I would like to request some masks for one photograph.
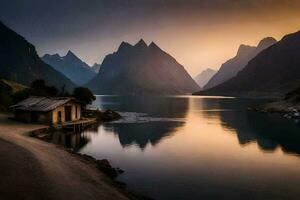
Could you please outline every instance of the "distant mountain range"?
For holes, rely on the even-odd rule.
[[[18,34],[0,22],[0,78],[10,80],[28,86],[33,80],[42,79],[49,85],[70,90],[77,86],[72,82],[89,87],[96,94],[164,94],[188,94],[200,90],[200,88],[183,67],[173,57],[162,50],[153,42],[149,46],[141,39],[135,46],[123,41],[117,51],[106,56],[101,65],[96,63],[91,67],[79,59],[75,54],[70,51],[62,57],[57,54],[52,55],[46,54],[41,60],[37,54],[35,47]],[[201,87],[206,83],[203,90],[194,94],[202,95],[251,96],[255,97],[274,96],[282,96],[286,93],[300,86],[300,31],[288,35],[278,42],[273,38],[265,38],[255,47],[241,45],[235,57],[223,64],[218,72],[214,75],[214,71],[210,69],[206,70],[195,78]]]
[[[12,80],[25,85],[29,85],[33,80],[40,79],[44,79],[48,85],[52,85],[59,88],[64,87],[69,90],[76,86],[71,80],[70,80],[47,64],[42,61],[39,57],[36,51],[34,46],[28,42],[21,36],[0,22],[0,78],[4,78],[10,80]]]
[[[99,72],[101,65],[97,63],[93,63],[95,64],[91,67],[94,72],[97,73]]]
[[[234,77],[227,81],[217,86],[207,90],[196,93],[196,94],[223,95],[246,96],[252,96],[261,97],[265,95],[270,96],[282,96],[286,93],[300,86],[300,31],[295,33],[287,35],[280,41],[261,52],[247,64],[245,68]]]
[[[65,56],[61,56],[58,54],[48,55],[50,54],[45,54],[42,58],[42,60],[53,67],[53,68],[62,73],[67,77],[72,80],[75,84],[79,85],[83,85],[85,84],[93,78],[96,74],[96,73],[91,67],[76,56],[73,52],[69,51],[68,52]]]
[[[162,50],[153,42],[149,46],[141,39],[135,46],[128,43],[122,42],[118,49],[115,53],[106,56],[96,77],[91,80],[87,85],[91,89],[97,94],[187,94],[199,90],[199,87],[186,71],[183,66],[178,63],[174,58]]]
[[[254,47],[245,45],[241,45],[238,50],[237,55],[223,64],[222,65],[219,70],[208,82],[204,87],[203,89],[208,89],[216,86],[228,80],[237,75],[237,73],[243,69],[248,63],[251,59],[252,59],[259,53],[263,50],[269,47],[277,42],[274,38],[269,37],[260,41],[257,47]]]
[[[194,78],[194,79],[196,82],[201,88],[205,86],[208,82],[215,74],[218,71],[212,70],[214,69],[207,68],[207,69],[203,71]]]

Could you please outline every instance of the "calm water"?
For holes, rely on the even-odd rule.
[[[127,183],[129,190],[157,199],[182,199],[186,200],[211,199],[300,199],[300,124],[291,120],[284,119],[280,116],[250,112],[245,111],[248,105],[256,105],[258,101],[250,100],[222,98],[188,97],[138,97],[98,96],[93,105],[102,108],[108,108],[124,112],[124,119],[115,123],[101,125],[76,136],[72,136],[67,145],[72,146],[80,152],[91,155],[99,159],[106,158],[110,160],[113,166],[122,168],[126,172],[117,179]]]

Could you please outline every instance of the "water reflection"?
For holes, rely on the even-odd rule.
[[[153,117],[159,116],[160,117],[171,117],[184,118],[186,115],[189,108],[189,98],[160,97],[162,96],[139,96],[141,97],[133,96],[125,96],[121,97],[117,96],[97,96],[96,100],[93,102],[92,107],[95,107],[103,109],[111,109],[123,112],[133,112],[146,113]]]
[[[221,126],[237,134],[238,142],[243,146],[251,143],[256,142],[261,150],[269,152],[273,152],[280,147],[286,153],[290,153],[300,155],[300,133],[299,131],[300,125],[291,120],[285,119],[280,115],[276,114],[259,113],[246,111],[247,106],[249,105],[257,104],[257,102],[253,100],[252,102],[248,100],[238,100],[232,101],[224,99],[220,99],[213,101],[203,101],[203,107],[208,108],[212,106],[220,109],[214,112],[208,112],[204,111],[205,116],[209,118],[219,118]]]
[[[163,98],[158,96],[142,96],[137,98],[136,96],[128,96],[122,97],[120,102],[120,97],[116,96],[98,96],[96,100],[92,105],[98,107],[105,109],[112,109],[120,111],[133,112],[146,113],[150,116],[153,117],[157,116],[161,117],[176,118],[185,118],[189,107],[189,99],[185,98],[179,98],[167,97]],[[185,121],[169,121],[163,120],[161,121],[140,123],[136,123],[104,124],[105,128],[110,131],[117,135],[121,145],[124,147],[131,145],[137,145],[140,149],[144,149],[149,143],[154,146],[161,141],[162,138],[170,136],[174,133],[176,129],[184,125]]]
[[[51,132],[49,135],[49,142],[69,148],[77,152],[78,151],[79,151],[87,144],[91,141],[89,134],[83,133],[73,132],[55,131],[56,132]]]
[[[124,147],[126,147],[130,145],[137,145],[140,149],[144,149],[149,143],[153,146],[154,146],[161,141],[162,138],[170,136],[175,132],[175,129],[183,125],[185,123],[181,122],[168,122],[165,121],[161,122],[139,123],[134,123],[108,124],[104,126],[108,128],[109,128],[110,131],[117,135],[121,145]]]
[[[116,96],[99,96],[93,105],[105,109],[114,109],[120,111],[144,112],[152,116],[185,119],[181,121],[159,121],[140,123],[131,123],[101,124],[108,133],[116,135],[123,148],[133,145],[137,146],[142,150],[150,143],[153,147],[166,137],[170,137],[177,132],[176,130],[185,125],[187,118],[187,113],[193,113],[192,118],[206,118],[207,121],[212,120],[216,121],[224,128],[237,135],[238,142],[242,146],[256,142],[261,150],[270,152],[274,151],[280,146],[284,152],[300,155],[300,142],[299,123],[295,123],[290,120],[284,119],[280,116],[272,114],[264,114],[246,111],[246,107],[255,105],[262,102],[256,100],[216,98],[209,99],[201,99],[177,98],[167,97],[163,98],[155,96],[149,100],[149,97],[136,97],[130,96],[121,98]],[[98,135],[99,131],[99,125],[95,125],[90,127],[82,133],[62,133],[60,132],[52,133],[51,142],[72,148],[76,151],[80,151],[83,147],[91,141],[90,134]]]
[[[84,132],[80,135],[55,137],[55,143],[64,143],[84,153],[99,159],[108,158],[113,165],[124,169],[126,173],[119,177],[119,180],[126,182],[129,190],[160,200],[169,199],[184,199],[188,200],[205,199],[298,199],[300,192],[298,184],[300,180],[300,161],[299,157],[300,153],[300,127],[292,121],[284,119],[278,116],[250,112],[246,111],[247,106],[262,103],[255,100],[236,99],[181,97],[120,97],[100,96],[94,104],[102,108],[108,108],[124,112],[146,113],[153,118],[134,121],[134,117],[127,123],[102,124]],[[165,119],[181,119],[171,121]],[[297,156],[289,156],[290,152]],[[62,137],[71,137],[68,139]]]

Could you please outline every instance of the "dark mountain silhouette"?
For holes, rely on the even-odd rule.
[[[208,89],[216,86],[232,78],[233,77],[246,66],[251,59],[252,59],[259,53],[263,50],[278,42],[273,38],[271,36],[260,41],[257,47],[254,47],[245,45],[241,45],[238,50],[237,55],[233,58],[224,63],[219,70],[209,81],[204,87],[204,89]]]
[[[70,90],[76,85],[70,80],[47,64],[42,61],[39,57],[36,51],[34,46],[28,42],[21,36],[0,22],[0,77],[5,79],[12,80],[25,85],[29,85],[32,81],[37,79],[41,79],[45,80],[48,85],[52,85],[61,88],[65,85],[65,89]]]
[[[62,57],[58,54],[51,55],[47,54],[42,57],[42,60],[53,67],[56,70],[62,73],[71,80],[78,85],[83,85],[92,79],[96,74],[89,65],[88,65],[76,56],[73,52],[69,51],[68,52],[65,56],[62,56]]]
[[[280,41],[260,53],[248,63],[246,67],[233,78],[226,82],[216,87],[197,93],[206,94],[219,95],[258,96],[266,95],[281,96],[289,91],[299,87],[300,81],[300,31],[295,33],[287,35]]]
[[[91,67],[94,72],[98,73],[100,69],[101,65],[97,63],[93,63],[95,64]]]
[[[149,46],[141,39],[137,44],[133,46],[123,41],[115,53],[106,56],[102,64],[98,75],[86,85],[97,94],[184,94],[199,90],[199,87],[186,71],[183,66],[178,63],[175,59],[161,49],[153,42]]]
[[[194,79],[196,82],[201,88],[207,84],[209,80],[213,77],[216,72],[215,70],[208,68],[207,69],[203,71],[194,78]]]

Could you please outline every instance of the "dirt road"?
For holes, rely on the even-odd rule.
[[[70,199],[75,200],[91,200],[95,199],[108,200],[124,200],[129,199],[119,190],[112,186],[112,182],[108,177],[97,170],[95,166],[81,161],[77,156],[73,155],[54,145],[26,136],[29,131],[40,129],[45,126],[39,125],[34,125],[18,123],[7,119],[7,115],[0,115],[0,199],[4,200],[8,199],[37,200],[49,199],[62,200]]]

